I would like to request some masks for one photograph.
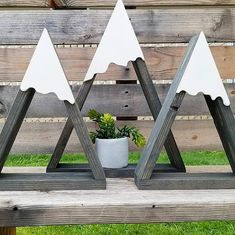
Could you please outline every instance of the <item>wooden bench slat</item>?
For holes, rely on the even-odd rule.
[[[129,223],[145,223],[168,222],[210,220],[234,220],[235,202],[234,196],[235,190],[212,190],[168,191],[138,191],[132,179],[107,179],[107,190],[95,191],[63,191],[41,192],[36,191],[32,192],[0,192],[0,226],[19,226],[73,224]]]
[[[98,10],[48,11],[0,11],[0,24],[5,26],[1,30],[0,44],[36,44],[44,27],[47,27],[55,44],[76,44],[99,43],[110,17],[112,10]],[[129,10],[128,13],[140,43],[175,42],[188,42],[191,37],[197,33],[203,30],[210,42],[215,42],[235,41],[235,34],[233,27],[235,20],[235,8],[223,7],[219,8],[215,7],[207,8],[184,8],[169,9],[161,8],[163,9],[141,10]]]
[[[182,58],[186,47],[178,46],[180,47],[171,47],[143,48],[143,50],[148,68],[151,74],[152,79],[157,80],[171,80],[174,76]],[[34,49],[32,48],[0,48],[0,82],[16,82],[21,81],[23,77],[33,53]],[[84,48],[57,48],[58,54],[67,76],[70,81],[74,81],[83,80],[93,57],[96,50],[96,48],[90,48],[86,47]],[[235,47],[229,46],[212,46],[211,48],[217,65],[222,78],[225,79],[235,77],[235,68],[234,64],[235,58]],[[124,67],[115,65],[111,65],[106,73],[97,76],[96,81],[101,80],[129,80],[131,79],[136,80],[137,78],[131,63],[128,70]]]

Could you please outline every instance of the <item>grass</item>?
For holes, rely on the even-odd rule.
[[[186,165],[227,165],[228,163],[227,159],[224,153],[225,152],[217,152],[203,151],[201,152],[186,152],[182,154],[182,156]],[[6,166],[45,166],[49,163],[50,156],[45,154],[45,155],[39,154],[41,155],[10,155],[6,163]],[[62,159],[61,162],[69,162],[71,163],[86,162],[85,156],[82,154],[65,154]],[[130,153],[129,160],[129,162],[134,163],[138,161],[140,157],[140,153],[136,152],[132,153]],[[160,163],[162,163],[169,162],[166,154],[162,153],[158,161]]]
[[[172,235],[170,234],[179,235],[235,235],[235,222],[217,221],[213,221],[211,222],[201,222],[179,223],[144,224],[139,224],[135,225],[131,224],[115,225],[84,225],[62,226],[31,227],[21,228],[17,228],[17,234],[20,235],[93,235]],[[186,152],[182,154],[182,156],[186,165],[227,165],[228,162],[224,153],[222,152],[211,152]],[[51,156],[39,154],[41,155],[11,155],[8,160],[6,166],[46,166]],[[67,154],[62,157],[62,162],[67,162],[74,163],[86,161],[84,155],[80,154]],[[137,162],[140,156],[140,153],[131,153],[129,159],[130,162]],[[163,152],[159,159],[159,163],[168,162],[167,156]]]

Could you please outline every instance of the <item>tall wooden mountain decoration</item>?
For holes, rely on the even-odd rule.
[[[95,54],[84,80],[84,82],[79,91],[77,97],[77,101],[80,109],[82,108],[97,74],[100,73],[105,73],[111,63],[118,65],[125,66],[131,61],[133,65],[141,86],[154,119],[156,119],[161,109],[161,104],[154,85],[150,77],[144,58],[143,54],[128,16],[123,3],[122,0],[118,0],[112,15]],[[59,171],[74,170],[72,171],[80,170],[79,167],[66,165],[59,163],[70,136],[73,129],[73,124],[70,118],[68,119],[54,152],[50,162],[46,171]],[[165,147],[170,160],[171,165],[158,165],[158,170],[165,171],[185,171],[185,167],[171,131],[170,130],[165,142]],[[134,176],[134,171],[135,165],[130,165],[129,167],[119,170],[105,170],[106,176],[113,177]]]
[[[1,172],[25,116],[35,93],[38,92],[42,94],[53,93],[59,98],[57,99],[64,101],[68,114],[75,128],[75,130],[83,148],[89,163],[92,172],[84,174],[83,172],[71,173],[29,174],[7,174],[1,173],[0,178],[0,190],[47,190],[84,189],[105,189],[106,185],[104,172],[91,142],[88,131],[82,117],[80,110],[72,92],[64,72],[49,35],[45,28],[31,60],[20,87],[20,89],[16,97],[0,136],[0,172]]]
[[[235,178],[234,174],[235,170],[235,122],[233,114],[230,107],[230,103],[225,89],[215,63],[204,34],[200,33],[191,40],[186,53],[173,81],[161,110],[154,126],[148,142],[142,154],[142,157],[135,171],[135,181],[139,189],[200,189],[235,188]],[[206,102],[209,109],[222,143],[232,169],[233,173],[171,173],[159,173],[153,172],[156,160],[158,158],[164,142],[166,140],[186,92],[192,95],[203,93]]]

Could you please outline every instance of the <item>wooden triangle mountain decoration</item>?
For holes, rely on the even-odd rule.
[[[143,151],[141,159],[135,171],[135,181],[139,189],[205,189],[228,188],[235,188],[235,179],[234,174],[230,173],[219,174],[217,173],[207,173],[203,174],[195,173],[174,173],[170,174],[166,173],[154,173],[153,170],[158,157],[179,109],[186,93],[194,95],[201,92],[204,96],[219,135],[233,172],[235,172],[235,122],[228,97],[207,42],[204,34],[200,33],[191,40],[186,53],[173,81],[161,110],[154,126],[148,142]]]
[[[91,88],[96,76],[96,74],[105,72],[108,68],[109,64],[113,63],[119,65],[126,66],[130,60],[133,65],[141,86],[154,119],[156,119],[161,109],[161,103],[147,68],[142,51],[137,39],[122,1],[118,0],[115,8],[105,31],[89,68],[84,80],[83,84],[80,88],[77,95],[77,100],[80,110],[82,108]],[[81,170],[80,168],[75,165],[67,165],[59,163],[70,136],[73,129],[73,125],[70,119],[68,119],[53,154],[50,162],[47,168],[47,171],[72,171]],[[165,165],[158,165],[158,170],[165,171],[185,171],[185,167],[174,138],[172,132],[170,131],[168,136],[165,141],[165,147],[171,164]],[[135,165],[130,165],[127,168],[118,170],[111,170],[105,169],[106,177],[130,177],[134,176],[134,171]],[[86,171],[86,166],[84,166],[82,170]]]
[[[71,173],[32,174],[6,174],[2,173],[0,176],[0,190],[41,190],[46,191],[50,190],[81,189],[105,189],[106,185],[105,176],[103,169],[91,142],[87,128],[84,122],[79,108],[76,102],[57,55],[46,28],[43,32],[21,84],[20,89],[16,97],[8,116],[0,136],[0,172],[1,172],[13,144],[26,114],[34,95],[36,91],[43,94],[51,93],[55,93],[60,100],[64,101],[68,114],[75,128],[76,133],[84,150],[92,172],[84,174],[83,172]]]

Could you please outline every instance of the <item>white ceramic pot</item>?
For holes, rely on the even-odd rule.
[[[125,137],[124,138],[114,139],[96,139],[96,148],[99,159],[101,163],[104,168],[112,168],[114,169],[126,167],[128,164],[128,139],[129,138]]]

